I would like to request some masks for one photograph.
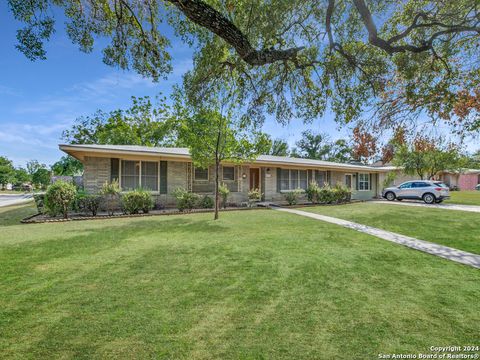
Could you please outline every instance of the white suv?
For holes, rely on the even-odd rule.
[[[390,201],[408,199],[423,200],[426,204],[440,203],[445,199],[450,198],[448,186],[438,181],[418,180],[416,181],[408,181],[403,183],[397,187],[390,187],[382,190],[382,197],[383,197]]]

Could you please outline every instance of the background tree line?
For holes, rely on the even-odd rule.
[[[31,160],[27,162],[25,167],[15,167],[12,161],[5,157],[0,156],[0,185],[1,189],[5,189],[6,185],[9,184],[20,187],[24,184],[30,184],[37,188],[44,189],[50,184],[52,176],[69,176],[82,175],[83,171],[83,166],[81,162],[68,155],[62,157],[50,167],[35,160]]]

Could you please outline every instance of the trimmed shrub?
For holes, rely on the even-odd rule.
[[[229,190],[227,185],[223,183],[219,186],[219,193],[221,197],[222,201],[222,205],[224,209],[227,207],[227,203],[228,197],[230,193],[230,190]]]
[[[210,209],[214,207],[214,199],[211,197],[207,195],[205,195],[199,200],[198,205],[199,208]]]
[[[127,192],[122,196],[122,207],[124,212],[128,214],[137,214],[141,211],[144,213],[148,213],[153,206],[153,202],[151,196],[149,192],[143,189],[135,189],[135,190]]]
[[[114,205],[116,201],[119,198],[121,190],[118,181],[115,179],[111,182],[106,181],[103,185],[101,190],[100,193],[105,196],[107,213],[110,215],[114,215]]]
[[[91,214],[92,216],[96,216],[98,212],[102,198],[102,196],[98,195],[87,194],[83,192],[78,192],[76,199],[76,206],[78,210],[84,213]]]
[[[40,214],[44,213],[45,209],[45,193],[37,193],[39,194],[34,194],[33,196],[38,213]]]
[[[298,198],[301,193],[301,191],[300,189],[296,189],[285,193],[284,196],[289,205],[296,205],[298,201]]]
[[[311,181],[307,189],[305,191],[308,201],[314,204],[318,203],[319,201],[319,194],[321,189],[315,181]]]
[[[349,189],[345,186],[343,184],[337,183],[333,189],[333,197],[335,202],[337,203],[341,203],[350,202],[351,198],[351,190]]]
[[[325,187],[320,188],[318,195],[318,202],[321,203],[326,204],[330,204],[335,201],[335,195],[332,190],[332,188],[328,185],[323,186]]]
[[[194,208],[196,204],[198,199],[198,195],[194,193],[189,192],[185,189],[180,187],[173,191],[172,195],[175,197],[178,210],[183,211],[190,211]]]
[[[63,214],[64,219],[68,218],[68,212],[72,207],[74,205],[77,192],[76,187],[71,183],[62,181],[58,181],[48,187],[45,196],[45,207],[49,215],[55,216],[59,214]]]
[[[250,208],[254,203],[260,201],[262,196],[262,194],[258,188],[254,189],[253,189],[248,192],[248,200]]]

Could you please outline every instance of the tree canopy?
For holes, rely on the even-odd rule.
[[[12,163],[12,161],[5,157],[1,156],[0,157],[0,184],[4,189],[5,185],[14,181],[15,169]]]
[[[54,175],[69,176],[81,175],[83,171],[83,164],[78,160],[69,155],[61,157],[59,161],[55,162],[51,167]]]
[[[17,48],[32,60],[47,58],[44,42],[51,38],[55,28],[54,7],[63,8],[68,36],[83,52],[91,52],[98,39],[107,40],[102,59],[106,64],[134,71],[157,80],[171,72],[171,45],[174,35],[194,48],[194,69],[185,74],[183,83],[185,94],[194,104],[204,104],[212,100],[218,88],[230,88],[230,99],[243,114],[260,122],[266,114],[273,114],[278,121],[285,122],[295,117],[308,120],[321,116],[330,108],[340,123],[365,120],[381,128],[415,120],[419,115],[427,115],[433,123],[444,122],[461,134],[479,131],[480,94],[479,85],[478,49],[480,36],[480,14],[477,0],[438,1],[398,0],[305,0],[301,1],[279,0],[272,2],[253,0],[225,1],[199,0],[43,0],[27,1],[7,0],[15,19],[25,24],[17,33]]]
[[[288,144],[285,140],[279,139],[274,139],[271,143],[270,149],[267,153],[268,155],[281,156],[289,156],[290,153]]]
[[[316,133],[310,130],[307,130],[302,133],[301,139],[296,142],[296,147],[292,151],[292,156],[305,158],[338,162],[348,162],[351,158],[351,148],[347,141],[343,139],[339,139],[332,142],[328,134],[322,133]]]
[[[63,139],[74,144],[99,144],[161,146],[172,145],[176,143],[176,133],[174,130],[174,122],[171,116],[170,109],[166,102],[164,97],[159,96],[155,105],[148,96],[139,98],[132,96],[132,106],[125,110],[119,109],[108,112],[99,110],[92,116],[80,117],[70,129],[63,132]]]
[[[422,179],[433,179],[439,171],[445,170],[448,171],[457,171],[468,165],[468,159],[464,156],[456,145],[447,142],[441,138],[430,138],[426,136],[417,135],[410,145],[406,143],[399,145],[395,152],[393,163],[397,166],[402,167],[404,172],[409,175],[413,175],[418,176]]]

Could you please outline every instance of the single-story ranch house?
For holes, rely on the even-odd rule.
[[[171,194],[176,188],[181,187],[198,194],[212,194],[214,190],[214,168],[202,169],[194,166],[187,148],[174,148],[121,145],[59,145],[61,150],[81,161],[84,165],[84,187],[87,192],[94,193],[99,191],[105,182],[117,179],[122,190],[127,190],[139,187],[150,189],[158,202],[168,205],[174,204],[174,199]],[[258,188],[263,195],[263,201],[284,201],[284,193],[296,189],[306,189],[309,183],[314,180],[321,185],[325,183],[332,185],[340,183],[352,189],[352,199],[370,200],[380,194],[387,169],[380,167],[352,164],[337,163],[325,161],[265,155],[260,155],[253,162],[239,164],[227,163],[222,164],[220,172],[220,180],[230,188],[230,202],[240,203],[248,201],[248,191]]]

